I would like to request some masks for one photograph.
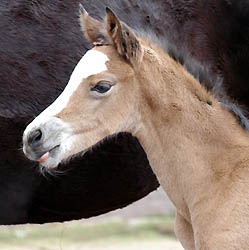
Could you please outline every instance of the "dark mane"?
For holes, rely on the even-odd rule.
[[[196,60],[187,52],[181,49],[177,49],[173,46],[168,43],[167,49],[166,50],[169,55],[176,61],[185,67],[189,73],[191,73],[198,82],[204,86],[208,91],[212,92],[215,97],[219,100],[223,107],[224,107],[234,114],[240,123],[242,127],[249,131],[249,122],[247,118],[247,111],[241,107],[230,98],[228,96],[225,91],[222,78],[211,71],[209,67],[202,64]]]
[[[204,65],[192,57],[187,48],[178,48],[168,41],[167,38],[160,38],[150,33],[143,31],[137,32],[135,29],[135,32],[139,37],[144,38],[148,41],[156,44],[163,48],[171,58],[186,68],[187,71],[202,85],[217,98],[224,108],[228,110],[233,113],[240,123],[242,127],[249,131],[249,127],[248,112],[242,107],[228,96],[224,88],[223,78],[212,71],[208,65]]]
[[[209,91],[219,100],[223,107],[227,109],[234,114],[240,123],[240,125],[249,131],[249,122],[247,118],[247,111],[241,107],[230,98],[228,96],[225,91],[223,83],[223,79],[217,75],[214,74],[209,68],[209,67],[202,64],[196,60],[185,50],[178,49],[169,43],[168,42],[166,50],[172,59],[173,58],[177,62],[184,66],[191,75],[193,75],[196,80],[201,84]]]

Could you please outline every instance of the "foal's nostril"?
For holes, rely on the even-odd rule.
[[[42,131],[39,129],[36,130],[30,133],[29,137],[28,138],[28,144],[31,146],[38,146],[41,141],[42,137]]]

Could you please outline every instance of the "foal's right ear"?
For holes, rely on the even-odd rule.
[[[80,10],[80,21],[81,27],[83,31],[85,36],[88,40],[90,42],[94,45],[102,45],[107,44],[106,33],[106,31],[104,27],[104,24],[95,19],[90,16],[81,4],[79,4]]]

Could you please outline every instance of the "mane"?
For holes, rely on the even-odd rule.
[[[249,127],[248,112],[241,106],[229,97],[226,93],[223,82],[223,78],[217,75],[212,71],[208,65],[202,64],[195,59],[191,55],[186,48],[178,48],[168,41],[165,37],[161,38],[147,31],[139,31],[133,30],[140,38],[144,39],[150,43],[156,44],[161,48],[175,61],[184,67],[202,86],[204,86],[207,91],[212,93],[216,99],[220,102],[223,107],[231,112],[236,118],[239,122],[242,127],[249,131]]]

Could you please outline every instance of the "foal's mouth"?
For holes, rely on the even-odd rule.
[[[40,158],[39,156],[38,159],[36,161],[40,163],[42,163],[46,161],[49,157],[50,155],[54,153],[54,151],[60,147],[60,144],[55,146],[54,147],[47,151],[40,154]]]

